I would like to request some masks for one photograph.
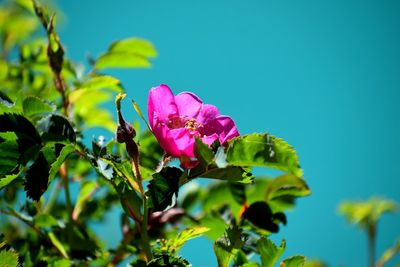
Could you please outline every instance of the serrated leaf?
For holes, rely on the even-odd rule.
[[[74,150],[74,146],[72,145],[67,145],[63,146],[57,158],[51,165],[51,167],[49,173],[49,182],[51,182],[58,172],[62,164],[66,159]]]
[[[185,259],[181,257],[165,254],[160,254],[162,255],[157,255],[154,259],[147,263],[146,267],[171,267],[169,266],[178,267],[188,267],[192,265]],[[135,265],[135,264],[132,266],[144,266],[142,265]]]
[[[24,188],[28,197],[38,202],[40,198],[47,189],[48,185],[48,179],[50,167],[43,153],[44,152],[40,152],[38,156],[33,163],[26,172],[26,180]]]
[[[193,169],[193,172],[190,172],[191,177],[199,177],[223,180],[234,182],[238,182],[247,184],[249,183],[253,183],[254,179],[254,177],[248,168],[236,166],[228,166],[224,168],[213,168],[203,172],[201,172],[198,176],[196,172],[198,170]]]
[[[11,250],[1,250],[0,253],[0,266],[9,267],[16,267],[19,265],[18,262],[18,254],[15,252]]]
[[[283,261],[281,264],[282,267],[303,267],[305,263],[305,257],[300,255],[296,255],[288,258],[284,260]]]
[[[25,98],[23,102],[23,109],[24,115],[29,116],[36,115],[34,114],[42,113],[53,112],[56,108],[45,101],[35,96],[30,96],[26,98]]]
[[[42,138],[44,141],[67,142],[75,143],[76,139],[75,131],[68,120],[62,116],[55,114],[51,114],[38,122],[38,126],[43,133]]]
[[[116,52],[126,52],[138,54],[147,57],[153,57],[157,56],[157,53],[152,43],[146,40],[138,38],[125,38],[127,39],[120,40],[113,43],[111,45],[109,48],[109,51]]]
[[[282,139],[270,135],[266,133],[260,134],[255,133],[248,135],[236,137],[228,141],[227,160],[229,164],[237,166],[256,166],[273,168],[292,173],[301,178],[303,174],[299,164],[298,158],[296,153],[292,146],[291,146]]]
[[[0,178],[0,190],[6,186],[19,177],[20,173],[16,174],[7,175],[4,177]]]
[[[0,114],[0,132],[14,132],[18,138],[18,142],[20,151],[24,151],[34,144],[41,144],[42,141],[36,129],[33,125],[28,119],[23,116],[19,114],[10,113]]]
[[[272,241],[265,237],[261,237],[257,242],[257,249],[260,255],[261,259],[261,266],[264,267],[273,267],[276,262],[278,262],[279,259],[285,250],[286,244],[285,240],[283,240],[278,248]]]
[[[165,210],[168,206],[172,204],[173,195],[177,196],[179,188],[179,181],[183,171],[175,167],[166,167],[159,172],[154,174],[153,177],[148,186],[148,190],[146,194],[149,198],[149,208],[151,208],[155,211],[161,211]]]
[[[219,267],[228,267],[233,258],[236,254],[240,248],[242,248],[245,243],[244,236],[243,238],[242,231],[238,226],[234,225],[228,228],[227,228],[225,233],[223,237],[219,238],[214,244],[214,251],[216,255],[218,264]]]
[[[126,52],[109,52],[102,55],[97,59],[95,64],[95,68],[100,70],[104,69],[113,68],[149,68],[151,65],[147,58],[138,54],[133,54]]]
[[[57,220],[52,216],[48,214],[39,214],[34,217],[34,223],[37,227],[41,228],[57,226],[58,224]]]
[[[166,240],[165,244],[162,245],[161,250],[168,253],[169,254],[176,254],[188,240],[198,237],[210,230],[209,228],[201,226],[195,226],[193,227],[187,228],[183,230],[174,237],[170,238]]]
[[[11,175],[18,167],[19,163],[20,153],[18,149],[18,145],[16,141],[12,140],[8,141],[2,142],[0,144],[0,178],[6,175]]]
[[[67,253],[66,250],[63,245],[58,239],[53,232],[49,232],[48,235],[49,238],[52,243],[62,255],[63,257],[67,259],[69,258]]]

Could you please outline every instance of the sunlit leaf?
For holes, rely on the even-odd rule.
[[[126,52],[138,54],[147,57],[153,57],[157,56],[157,53],[152,43],[147,40],[138,38],[129,38],[121,40],[115,42],[110,45],[109,50],[109,51],[116,52]]]
[[[68,258],[68,255],[63,245],[58,239],[53,232],[49,232],[48,235],[48,236],[52,243],[62,255],[64,258]]]
[[[181,248],[188,240],[198,237],[202,235],[206,232],[209,231],[209,228],[201,226],[196,226],[194,227],[186,228],[180,232],[175,236],[171,238],[169,238],[163,243],[162,244],[161,250],[166,252],[170,254],[174,254],[178,252]]]
[[[102,55],[97,59],[95,66],[97,69],[118,68],[147,68],[151,66],[151,64],[146,57],[137,54],[133,54],[125,52],[109,52]]]
[[[275,264],[279,259],[285,250],[286,244],[285,240],[282,240],[280,246],[276,246],[272,241],[265,237],[261,237],[257,242],[257,249],[260,255],[261,259],[261,263],[262,267],[273,267]]]
[[[192,265],[185,259],[180,257],[179,257],[167,254],[163,254],[157,256],[146,265],[144,266],[148,267],[161,267],[165,266],[165,267],[169,266],[180,267],[188,267]],[[143,266],[144,265],[137,265],[133,264],[134,267],[138,266],[139,267]]]
[[[51,112],[55,110],[55,106],[53,106],[41,99],[35,96],[30,96],[26,98],[25,98],[23,102],[23,109],[24,115],[29,116],[31,116],[40,113],[44,113]]]
[[[65,145],[61,150],[58,157],[57,158],[51,165],[51,167],[49,173],[49,182],[53,181],[52,180],[56,175],[60,168],[62,164],[66,159],[74,150],[74,146],[72,145]]]
[[[281,264],[282,267],[303,267],[305,264],[305,257],[300,255],[295,255],[297,256],[293,256],[284,260],[283,261]]]
[[[98,183],[95,181],[86,181],[88,182],[82,181],[81,186],[75,206],[73,211],[72,216],[74,220],[77,220],[79,215],[83,209],[84,207],[83,208],[84,205],[98,188]]]
[[[11,267],[15,267],[19,266],[18,259],[18,254],[15,252],[11,250],[1,250],[0,253],[0,266]]]
[[[228,141],[229,146],[227,152],[227,160],[229,164],[239,166],[255,166],[268,167],[290,172],[299,177],[302,177],[303,173],[300,167],[297,155],[294,149],[287,143],[283,140],[270,135],[266,133],[262,134],[253,134],[237,137]]]
[[[214,251],[216,255],[218,264],[219,267],[228,267],[233,258],[239,249],[243,247],[245,240],[242,234],[242,230],[234,225],[226,229],[224,236],[217,240],[214,244]]]

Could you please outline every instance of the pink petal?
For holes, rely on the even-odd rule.
[[[178,108],[180,117],[181,116],[185,116],[186,119],[196,118],[202,106],[202,101],[195,94],[188,92],[184,92],[175,96],[175,102]]]
[[[220,143],[222,144],[231,139],[240,135],[237,129],[234,121],[228,116],[218,116],[216,120],[221,126],[223,130],[220,134],[219,137]]]
[[[204,143],[210,146],[212,145],[214,141],[218,139],[218,134],[215,133],[209,136],[205,136],[200,139],[204,142],[202,143]]]
[[[191,158],[195,157],[194,152],[194,145],[195,141],[193,136],[189,131],[189,130],[185,128],[181,128],[179,129],[174,129],[170,130],[170,136],[174,143],[178,151],[179,149],[180,155],[178,156],[185,156]]]
[[[157,123],[153,128],[152,126],[152,130],[158,142],[165,152],[170,155],[175,157],[179,157],[181,153],[180,152],[175,144],[174,140],[172,138],[170,133],[171,131],[168,127],[159,123]]]
[[[160,86],[152,88],[150,91],[148,99],[148,115],[149,123],[152,129],[154,127],[157,121],[162,121],[160,122],[168,123],[168,118],[172,116],[179,116],[178,111],[173,93],[167,85],[161,84]]]
[[[215,106],[208,104],[203,104],[203,105],[196,119],[197,122],[202,124],[204,125],[208,124],[208,122],[213,120],[218,116],[220,115],[219,110]]]

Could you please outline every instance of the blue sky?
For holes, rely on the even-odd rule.
[[[287,238],[287,255],[299,254],[322,259],[332,266],[366,266],[366,249],[364,233],[349,225],[337,214],[336,207],[344,199],[361,200],[375,194],[400,201],[400,180],[398,176],[400,143],[400,48],[400,2],[395,0],[377,1],[368,0],[304,1],[284,0],[280,1],[264,0],[241,1],[237,0],[216,0],[190,1],[186,0],[154,1],[123,0],[103,1],[58,1],[66,16],[60,35],[70,57],[77,61],[84,61],[87,55],[98,56],[112,41],[132,36],[142,37],[153,41],[159,53],[151,69],[109,71],[120,79],[130,95],[145,109],[148,89],[161,83],[167,83],[174,92],[193,91],[206,102],[218,106],[222,113],[233,117],[242,133],[269,132],[285,139],[297,148],[306,179],[313,192],[312,196],[300,200],[295,210],[288,214],[288,224],[274,239]],[[378,256],[400,236],[399,214],[384,216],[378,227]],[[189,243],[182,253],[196,266],[216,266],[211,246],[205,240],[199,239]],[[132,109],[126,109],[133,121],[135,115]]]

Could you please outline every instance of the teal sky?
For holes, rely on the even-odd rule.
[[[274,239],[287,238],[287,255],[303,254],[311,258],[319,258],[334,266],[366,266],[366,247],[364,233],[349,225],[337,214],[336,207],[344,199],[361,200],[375,194],[400,201],[399,155],[400,147],[400,1],[344,0],[327,1],[315,0],[283,0],[279,1],[265,0],[214,0],[192,1],[188,0],[150,1],[125,0],[107,1],[58,1],[67,18],[60,35],[70,57],[77,61],[84,61],[88,53],[95,57],[105,50],[112,41],[131,36],[142,37],[153,41],[159,53],[152,69],[122,70],[108,72],[120,78],[129,95],[145,109],[148,89],[161,83],[167,83],[175,93],[192,90],[206,102],[218,106],[222,113],[234,118],[242,134],[267,131],[285,139],[297,149],[306,178],[313,192],[312,196],[300,200],[295,210],[288,214],[288,224]],[[191,241],[182,253],[196,266],[216,266],[211,244],[203,239]],[[384,216],[378,227],[378,256],[400,236],[400,218],[398,214]],[[127,106],[127,113],[134,119],[135,113]],[[110,225],[107,236],[116,236]]]

